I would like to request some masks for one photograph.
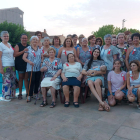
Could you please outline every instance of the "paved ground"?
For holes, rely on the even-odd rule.
[[[38,101],[36,106],[33,104],[33,100],[31,103],[26,103],[24,99],[20,101],[17,98],[10,102],[6,102],[0,101],[0,140],[140,140],[140,110],[136,109],[136,104],[132,106],[128,105],[124,103],[121,105],[116,106],[111,108],[111,112],[104,112],[106,111],[100,112],[98,110],[98,104],[96,99],[92,96],[85,101],[88,101],[84,104],[80,104],[80,108],[74,108],[71,102],[70,108],[64,108],[59,99],[57,101],[57,106],[52,109],[47,106],[43,108],[39,107],[41,101]],[[48,98],[49,105],[51,103],[51,98]]]

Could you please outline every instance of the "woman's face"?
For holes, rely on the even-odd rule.
[[[43,43],[45,45],[43,46],[48,46],[50,43],[48,39],[45,39]]]
[[[3,37],[1,37],[2,41],[7,42],[9,41],[9,34],[3,34]]]
[[[138,66],[134,63],[133,62],[130,66],[132,71],[138,71]]]
[[[34,37],[31,42],[32,45],[37,45],[38,41],[38,39]]]
[[[95,44],[96,40],[96,38],[94,36],[93,38],[89,40],[90,44]]]
[[[66,47],[69,46],[67,47],[71,46],[71,39],[67,39],[66,42]]]
[[[82,44],[83,46],[87,46],[88,44],[88,42],[86,38],[85,40],[83,40]]]
[[[69,54],[68,59],[69,62],[74,62],[74,55],[73,54]]]
[[[111,38],[109,37],[105,39],[105,43],[106,45],[110,45],[111,43]]]
[[[129,44],[133,44],[131,37],[129,37],[127,43]]]
[[[55,56],[55,52],[52,50],[50,50],[48,54],[50,56],[48,57],[54,58]]]
[[[117,45],[117,40],[118,39],[114,38],[112,40],[112,45],[115,46]]]
[[[125,40],[124,35],[119,35],[118,38],[118,44],[124,44]]]
[[[101,40],[99,39],[97,40],[96,41],[96,45],[102,46],[101,45]]]
[[[96,58],[100,55],[100,51],[97,49],[95,49],[93,53],[93,57]]]
[[[119,61],[116,61],[114,64],[114,68],[116,69],[120,69],[121,67],[121,65]]]
[[[54,44],[58,45],[59,43],[59,39],[57,38],[54,39]]]
[[[42,39],[42,35],[41,34],[37,34],[37,36],[39,39],[40,41]]]
[[[133,38],[133,43],[135,44],[139,44],[140,40],[139,37],[135,36]]]
[[[85,37],[80,37],[79,40],[80,45],[82,43],[82,39]]]
[[[72,39],[73,41],[73,43],[77,43],[78,37],[76,36]]]

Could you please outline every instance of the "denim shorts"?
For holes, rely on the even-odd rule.
[[[126,90],[120,90],[125,94],[126,94]],[[108,92],[107,96],[110,96],[111,95],[109,91]],[[112,92],[112,95],[115,96],[115,92]]]
[[[132,88],[132,92],[137,98],[137,92],[138,88],[134,88],[133,90]],[[128,91],[127,89],[126,95],[127,97]]]
[[[25,71],[18,71],[19,74],[26,73]]]

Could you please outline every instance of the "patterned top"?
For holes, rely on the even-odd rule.
[[[117,57],[117,59],[121,60],[122,64],[122,70],[126,71],[125,59],[127,50],[128,48],[127,43],[124,48],[119,48],[118,45],[116,47],[118,52]]]
[[[58,48],[57,48],[52,45],[51,47],[53,47],[56,51],[55,57],[57,57],[59,50],[62,46],[62,45]]]
[[[101,51],[101,55],[100,53],[101,56],[101,60],[102,58],[105,62],[106,67],[107,65],[107,70],[112,70],[113,66],[113,60],[114,62],[113,55],[114,55],[118,53],[117,48],[115,46],[111,45],[108,49],[104,49],[104,45]]]
[[[26,47],[28,48],[28,51],[25,52],[28,53],[27,59],[34,63],[33,71],[36,72],[36,71],[40,71],[41,61],[41,56],[42,52],[41,48],[40,50],[38,46],[37,51],[35,51],[31,46]],[[26,72],[28,72],[32,70],[32,66],[28,63],[27,62]]]
[[[59,69],[62,69],[62,64],[60,59],[59,58],[55,58],[53,62],[51,62],[49,58],[45,58],[44,60],[41,68],[42,68],[46,66],[47,67],[47,71],[45,73],[44,71],[45,77],[52,77],[56,74]],[[57,77],[60,78],[60,75]]]
[[[98,45],[93,46],[95,47],[91,47],[93,51],[95,48],[99,48],[100,50],[100,46]],[[89,47],[90,47],[90,46],[89,45]]]
[[[140,47],[136,47],[138,48],[134,47],[132,51],[130,52],[129,57],[129,63],[134,60],[139,60],[140,62]]]
[[[89,59],[90,59],[92,55],[92,51],[91,47],[88,46],[89,49],[85,52],[82,48],[83,47],[79,47],[79,59],[84,63]]]

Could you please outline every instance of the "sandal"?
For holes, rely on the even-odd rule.
[[[77,108],[79,107],[79,103],[77,102],[73,102],[74,107]]]
[[[56,102],[52,101],[50,108],[54,108],[56,106]]]
[[[22,98],[22,94],[19,94],[18,97],[19,100],[23,99]]]
[[[44,107],[44,106],[48,105],[48,103],[43,101],[40,105],[40,107]]]
[[[64,107],[69,107],[70,103],[71,102],[66,101],[64,105]]]
[[[27,96],[27,102],[31,102],[31,97],[29,96]]]
[[[104,108],[108,113],[110,111],[110,107],[104,100]]]
[[[102,105],[100,103],[99,106],[98,111],[104,111],[104,109]]]

